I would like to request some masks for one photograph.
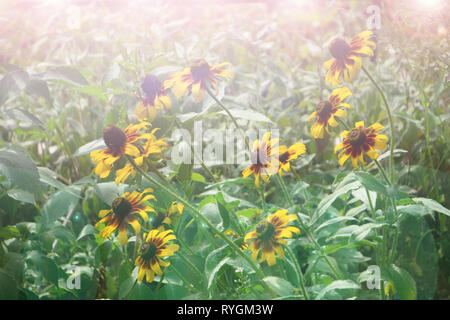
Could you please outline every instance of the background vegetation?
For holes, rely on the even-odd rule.
[[[112,176],[102,180],[93,174],[94,165],[82,146],[101,137],[103,128],[111,123],[123,127],[135,120],[134,111],[138,102],[135,93],[147,72],[163,78],[188,66],[193,59],[204,58],[212,65],[229,60],[235,75],[220,100],[230,108],[248,111],[234,114],[242,127],[279,129],[283,144],[290,145],[300,140],[307,145],[307,155],[292,163],[294,173],[283,178],[301,216],[319,247],[314,246],[305,231],[288,243],[301,267],[310,297],[321,299],[380,299],[380,291],[366,289],[367,267],[376,264],[378,243],[385,241],[390,249],[398,233],[397,251],[389,265],[382,266],[382,278],[395,284],[398,299],[448,299],[450,295],[449,180],[449,161],[448,10],[442,7],[426,11],[408,1],[324,1],[304,2],[222,3],[212,4],[165,1],[157,2],[83,1],[59,2],[1,1],[0,12],[0,299],[184,299],[241,299],[270,298],[257,280],[253,270],[202,224],[193,219],[187,208],[180,220],[178,237],[188,245],[180,249],[200,272],[196,273],[177,255],[170,261],[177,270],[185,270],[181,277],[170,267],[161,282],[135,284],[136,270],[115,238],[103,240],[94,227],[100,209],[109,209],[112,199],[127,186],[116,186]],[[327,98],[332,89],[324,81],[323,61],[330,59],[328,45],[337,35],[349,39],[366,28],[368,6],[374,4],[381,7],[381,27],[378,32],[376,56],[363,62],[385,91],[394,113],[396,185],[388,187],[374,165],[365,173],[339,164],[333,151],[342,127],[335,129],[335,135],[319,141],[312,138],[307,120],[318,102]],[[192,203],[221,230],[234,229],[230,220],[237,216],[249,231],[254,227],[263,205],[251,179],[240,178],[245,165],[207,165],[221,182],[221,190],[200,166],[175,165],[170,160],[170,146],[158,168],[179,194]],[[198,104],[191,98],[177,100],[172,96],[172,112],[162,111],[152,124],[173,147],[174,118],[191,131],[194,120],[203,120],[203,129],[231,127],[231,123],[211,99]],[[368,124],[379,122],[388,128],[387,116],[380,95],[362,71],[349,87],[353,94],[349,99],[352,109],[345,121],[350,125],[362,119]],[[262,265],[266,281],[278,298],[303,299],[293,263],[285,258],[272,267]],[[275,178],[264,188],[268,213],[289,206]],[[76,265],[81,272],[81,289],[68,289],[67,281]],[[163,208],[175,200],[162,190],[156,189],[157,206]],[[375,205],[376,217],[371,216],[366,189]],[[394,216],[389,200],[395,200],[399,213]],[[387,168],[388,152],[379,161]],[[337,269],[336,275],[324,257]],[[144,179],[142,186],[152,185]]]

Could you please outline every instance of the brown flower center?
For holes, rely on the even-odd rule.
[[[270,223],[266,221],[259,223],[256,227],[256,232],[260,239],[264,241],[269,240],[273,235],[275,231],[275,230],[274,226]]]
[[[332,104],[328,101],[321,101],[316,108],[316,111],[320,118],[324,118],[328,117],[332,109]]]
[[[191,74],[195,82],[206,78],[211,73],[210,69],[210,65],[203,59],[198,59],[193,62],[190,68]]]
[[[114,156],[118,156],[122,151],[127,141],[127,137],[125,133],[119,128],[115,126],[111,125],[109,125],[103,129],[103,138],[105,143],[110,150]]]
[[[157,94],[160,90],[162,85],[161,81],[155,76],[150,74],[148,74],[144,79],[141,85],[141,88],[145,94],[146,98],[147,99],[149,103],[153,104],[155,98]]]
[[[359,146],[363,144],[366,138],[366,134],[360,129],[353,129],[348,135],[348,137],[349,141],[352,146]]]
[[[350,50],[350,46],[349,45],[346,41],[341,38],[336,38],[331,44],[329,50],[333,57],[339,60],[341,60],[345,58]]]
[[[279,156],[279,160],[281,163],[285,163],[288,162],[290,154],[289,155],[289,151],[287,151],[285,152]]]
[[[148,261],[154,258],[157,252],[157,248],[155,244],[152,242],[148,242],[143,244],[141,251],[142,249],[142,258],[147,261]]]
[[[122,220],[131,212],[132,208],[132,206],[129,201],[124,198],[120,197],[119,197],[115,199],[114,200],[112,204],[112,209],[114,213],[118,216],[120,220]]]

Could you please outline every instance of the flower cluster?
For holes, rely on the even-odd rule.
[[[161,159],[161,155],[168,146],[164,138],[157,138],[158,127],[150,131],[151,123],[157,116],[159,111],[171,108],[170,90],[177,99],[187,94],[192,94],[196,102],[202,101],[206,94],[217,95],[219,79],[230,80],[233,76],[232,72],[224,67],[231,65],[226,62],[212,67],[203,59],[193,61],[189,68],[173,73],[164,80],[150,74],[146,75],[142,82],[138,96],[140,102],[134,111],[139,123],[130,125],[123,130],[115,126],[108,126],[103,131],[103,139],[106,145],[106,149],[91,151],[91,158],[96,164],[95,173],[102,178],[106,178],[124,154],[129,161],[116,171],[115,183],[119,184],[136,175],[137,169],[146,171],[152,167],[152,161]],[[137,191],[127,192],[115,199],[112,203],[111,209],[100,211],[99,215],[101,219],[95,226],[100,229],[100,237],[107,238],[117,229],[120,244],[124,246],[128,243],[128,225],[133,229],[137,240],[142,228],[145,232],[134,264],[139,268],[137,280],[152,282],[156,275],[162,276],[164,267],[171,265],[165,258],[173,255],[180,247],[170,241],[177,239],[173,231],[178,219],[183,214],[184,204],[175,201],[167,208],[155,210],[147,201],[156,199],[152,194],[153,190],[149,188],[140,193]],[[252,252],[251,257],[260,263],[266,261],[270,267],[285,256],[283,247],[288,239],[300,233],[300,229],[288,224],[298,219],[296,215],[288,214],[288,210],[278,210],[257,224],[254,230],[247,233],[240,231],[240,235],[232,230],[223,230],[223,236],[232,237],[241,250],[248,250]],[[268,184],[272,175],[283,175],[291,170],[291,162],[306,152],[306,146],[299,141],[290,146],[279,145],[280,139],[271,137],[271,132],[266,132],[261,139],[253,142],[251,153],[251,165],[241,172],[244,179],[254,174],[256,188],[260,187],[260,178]],[[364,31],[353,38],[350,44],[340,38],[333,41],[329,49],[333,57],[323,65],[327,72],[325,80],[335,86],[340,84],[342,80],[352,82],[362,65],[362,55],[373,55],[376,47],[372,32]],[[352,130],[344,130],[341,135],[343,141],[335,147],[335,153],[340,150],[338,157],[341,167],[349,157],[354,167],[358,167],[358,161],[366,165],[364,154],[373,159],[377,159],[379,155],[376,151],[385,149],[388,136],[378,133],[384,128],[380,123],[376,123],[366,128],[363,121],[358,121]],[[332,135],[329,127],[337,127],[352,106],[344,101],[352,94],[348,87],[333,88],[328,100],[320,102],[313,113],[309,116],[308,121],[315,119],[310,131],[314,139],[324,139],[325,133]],[[148,225],[148,213],[154,214]]]
[[[358,72],[362,67],[362,56],[373,56],[376,48],[375,38],[372,31],[364,31],[357,35],[351,40],[350,44],[341,38],[335,39],[331,44],[329,49],[333,58],[325,62],[323,66],[327,71],[325,81],[334,86],[340,85],[343,79],[347,82],[352,82]],[[365,129],[363,121],[359,121],[351,131],[345,130],[340,134],[344,140],[335,147],[335,153],[342,149],[338,156],[341,167],[350,156],[354,168],[358,167],[358,160],[365,165],[364,154],[372,159],[377,159],[379,155],[375,150],[385,150],[388,136],[377,133],[385,127],[377,123],[372,125]],[[339,88],[335,88],[327,101],[322,101],[317,105],[316,109],[307,120],[316,119],[311,128],[311,135],[316,139],[323,139],[325,130],[330,136],[329,126],[333,127],[337,127],[338,123],[335,117],[344,118],[348,115],[345,108],[350,109],[351,105],[342,101],[352,94],[346,86]]]

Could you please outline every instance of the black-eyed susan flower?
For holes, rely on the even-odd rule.
[[[379,155],[374,149],[381,150],[386,149],[386,141],[388,141],[388,136],[377,133],[384,128],[380,123],[376,123],[366,128],[364,126],[364,121],[355,123],[355,127],[350,131],[344,130],[340,135],[345,139],[335,147],[335,153],[339,150],[343,149],[338,155],[340,165],[342,166],[350,156],[354,168],[358,167],[358,159],[364,164],[366,164],[363,155],[364,153],[372,159],[377,159]]]
[[[203,59],[199,59],[194,61],[190,67],[169,76],[164,82],[164,88],[169,89],[170,88],[176,97],[179,98],[188,93],[192,93],[195,98],[196,102],[202,101],[205,96],[207,86],[209,85],[215,88],[217,94],[218,87],[217,84],[217,79],[222,78],[228,80],[232,78],[233,76],[232,72],[223,68],[231,65],[228,61],[215,66],[211,66]]]
[[[95,150],[90,153],[91,158],[97,165],[95,169],[95,174],[102,178],[106,178],[109,174],[112,168],[113,163],[117,161],[122,155],[126,154],[135,157],[140,155],[139,149],[132,143],[142,139],[148,139],[149,135],[145,133],[139,133],[139,131],[150,124],[146,122],[142,122],[135,125],[130,125],[123,131],[116,126],[110,125],[103,129],[103,138],[107,148],[100,150]]]
[[[151,132],[146,134],[145,137],[147,140],[138,156],[134,158],[134,161],[137,166],[142,166],[144,160],[154,154],[161,154],[164,149],[167,148],[167,144],[164,138],[159,140],[154,134],[160,128],[155,128]],[[132,164],[128,163],[122,168],[116,171],[116,177],[115,181],[117,185],[124,182],[130,175],[135,176],[136,174],[136,170]]]
[[[270,132],[266,132],[261,140],[261,144],[258,139],[254,141],[251,156],[251,165],[242,172],[243,177],[245,178],[254,173],[255,179],[255,183],[256,187],[259,187],[259,177],[261,176],[263,180],[267,183],[269,182],[269,177],[277,173],[279,168],[278,155],[278,150],[277,146],[279,139],[270,139],[271,134]]]
[[[327,71],[325,80],[332,85],[336,86],[340,84],[343,78],[345,82],[352,82],[362,65],[362,55],[373,56],[376,45],[373,32],[368,30],[360,33],[351,40],[350,44],[341,38],[338,38],[333,41],[330,46],[330,52],[333,58],[325,62],[323,66]]]
[[[288,148],[287,146],[283,145],[278,148],[280,166],[279,171],[280,174],[283,175],[283,170],[287,172],[290,171],[290,161],[296,159],[301,155],[305,153],[306,153],[306,146],[302,143],[298,142]]]
[[[299,234],[300,230],[296,227],[288,226],[290,222],[298,218],[294,215],[287,214],[287,210],[279,210],[257,225],[255,231],[251,231],[245,236],[244,241],[248,244],[248,248],[252,253],[252,258],[260,263],[266,261],[269,266],[276,264],[276,254],[280,259],[284,257],[284,253],[282,245],[287,243],[286,242],[285,238],[292,238],[293,234]]]
[[[347,113],[343,108],[350,108],[350,104],[341,102],[352,93],[350,91],[346,86],[342,88],[337,88],[333,90],[328,100],[329,101],[323,101],[319,103],[315,111],[309,116],[308,121],[315,117],[316,120],[311,128],[311,135],[316,139],[320,138],[321,140],[324,136],[325,129],[331,135],[328,126],[336,127],[338,123],[334,117],[346,117]]]
[[[163,271],[160,267],[168,267],[171,263],[162,259],[162,258],[172,256],[180,247],[176,244],[169,244],[168,242],[172,240],[176,240],[176,236],[172,232],[172,230],[163,231],[155,230],[151,230],[146,236],[144,233],[144,241],[140,251],[140,255],[136,258],[135,265],[139,268],[137,280],[140,282],[145,278],[147,282],[152,282],[155,275],[163,275]]]
[[[148,216],[147,212],[154,212],[153,208],[143,203],[148,200],[156,200],[154,196],[150,194],[154,189],[148,188],[141,193],[136,191],[123,193],[123,195],[114,199],[111,209],[105,210],[101,210],[98,217],[103,218],[96,224],[96,228],[99,228],[100,224],[107,224],[100,232],[99,235],[104,238],[108,238],[115,230],[118,230],[119,238],[119,242],[123,245],[127,245],[128,237],[127,233],[129,224],[134,230],[136,235],[140,234],[141,226],[138,216],[142,218],[144,222],[148,220]]]
[[[168,210],[158,212],[154,217],[152,221],[152,227],[161,231],[165,230],[165,226],[171,226],[175,225],[178,220],[178,219],[182,214],[184,209],[184,205],[181,203],[173,202]]]
[[[168,91],[163,87],[163,83],[154,75],[148,74],[144,79],[141,85],[141,88],[145,96],[139,96],[140,102],[135,111],[136,118],[140,121],[149,120],[153,120],[157,115],[158,110],[161,110],[165,108],[170,109],[171,105],[171,100],[169,96]]]

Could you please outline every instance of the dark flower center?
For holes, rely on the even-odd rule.
[[[336,38],[331,44],[329,50],[333,57],[339,60],[344,59],[347,55],[350,50],[350,46],[349,45],[346,41],[341,38]]]
[[[132,208],[132,206],[129,201],[124,198],[120,197],[119,197],[115,199],[114,200],[112,204],[112,209],[114,213],[118,216],[120,220],[122,220],[131,212]]]
[[[165,218],[165,214],[161,212],[158,212],[154,217],[152,223],[152,224],[154,228],[157,228],[162,225],[162,223]]]
[[[366,134],[360,129],[354,129],[349,133],[348,137],[349,141],[352,146],[359,146],[363,144],[366,138]]]
[[[105,143],[110,150],[113,154],[115,156],[116,156],[121,153],[123,148],[126,144],[127,138],[126,134],[119,128],[115,126],[111,125],[109,125],[103,129],[103,138]]]
[[[144,79],[141,85],[141,88],[145,94],[147,100],[151,103],[153,103],[155,98],[157,94],[160,90],[162,85],[161,81],[155,76],[150,74],[148,74]]]
[[[211,73],[209,64],[203,59],[198,59],[200,60],[195,60],[192,64],[190,68],[192,77],[193,77],[194,81],[199,81],[206,78]]]
[[[279,161],[282,163],[286,163],[289,159],[289,155],[290,157],[289,151],[287,151],[285,152],[279,156]]]
[[[157,248],[153,242],[147,242],[149,243],[145,243],[142,247],[142,258],[147,261],[148,261],[154,258],[157,252]]]
[[[264,241],[269,239],[272,238],[273,234],[274,234],[275,230],[274,226],[270,223],[266,221],[259,223],[256,227],[256,232],[260,239]]]
[[[326,118],[330,113],[332,109],[332,104],[328,101],[323,101],[319,103],[316,109],[316,111],[320,118]]]

